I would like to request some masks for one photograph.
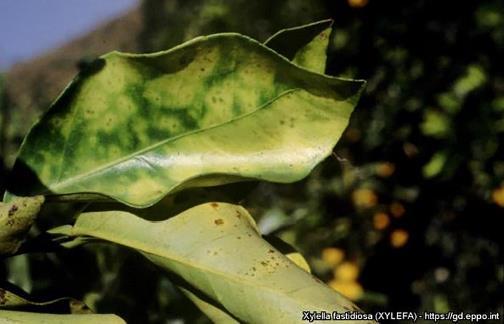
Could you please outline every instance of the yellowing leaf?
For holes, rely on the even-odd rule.
[[[205,300],[200,296],[198,294],[183,287],[179,287],[186,296],[214,323],[221,323],[223,324],[240,323],[235,319],[228,313],[224,310],[213,304],[207,300]]]
[[[167,51],[150,54],[128,54],[115,52],[104,55],[71,83],[26,137],[13,170],[13,180],[6,198],[38,194],[53,195],[59,199],[97,200],[106,196],[132,206],[145,207],[153,204],[170,192],[190,187],[215,185],[251,179],[257,179],[285,183],[296,181],[306,176],[314,166],[330,154],[346,126],[364,85],[363,81],[342,79],[308,71],[300,66],[320,71],[325,60],[326,40],[316,36],[304,47],[295,46],[294,64],[262,44],[245,36],[227,33],[198,38]],[[330,31],[326,22],[317,26],[317,32],[324,25],[323,36]]]
[[[0,255],[8,255],[15,254],[18,250],[35,219],[44,201],[44,196],[37,196],[35,197],[19,197],[8,203],[4,203],[0,202]]]
[[[0,310],[17,310],[21,311],[29,309],[31,311],[35,310],[42,311],[49,308],[54,312],[54,310],[60,310],[64,313],[81,314],[88,314],[93,312],[82,302],[73,298],[65,297],[43,302],[30,300],[3,288],[0,288]]]
[[[110,324],[124,324],[127,323],[117,316],[116,315],[100,314],[56,314],[38,313],[28,312],[12,311],[0,310],[0,323],[7,323],[38,324],[42,323],[47,324],[87,324],[91,323]]]
[[[114,324],[126,323],[120,317],[110,314],[95,314],[82,302],[75,299],[66,297],[43,302],[37,301],[33,301],[7,290],[0,288],[0,323],[47,324],[64,324],[68,323],[75,324],[93,323]]]
[[[120,244],[137,250],[153,262],[190,285],[192,294],[195,290],[202,294],[199,299],[210,304],[209,311],[223,310],[241,322],[262,323],[302,323],[302,310],[322,310],[343,312],[348,309],[357,309],[354,305],[307,272],[299,267],[263,239],[258,232],[252,217],[242,207],[221,203],[209,203],[194,207],[170,219],[159,222],[150,222],[129,213],[118,211],[87,213],[81,214],[74,226],[65,226],[52,230],[51,233],[75,237],[88,236]],[[256,305],[261,305],[259,312]],[[217,312],[218,316],[224,315]]]

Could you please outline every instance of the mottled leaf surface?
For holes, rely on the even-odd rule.
[[[342,312],[352,310],[358,310],[356,306],[297,265],[261,237],[253,220],[246,210],[239,206],[221,203],[206,203],[192,208],[170,219],[159,222],[150,222],[129,213],[117,211],[89,213],[80,214],[74,226],[65,226],[52,230],[52,234],[60,234],[72,237],[89,236],[116,243],[135,249],[159,266],[180,277],[207,298],[242,322],[257,323],[301,323],[302,310],[321,310]]]
[[[248,179],[259,179],[285,183],[300,180],[319,162],[328,155],[340,136],[358,99],[364,82],[331,77],[309,71],[294,64],[262,44],[239,34],[217,34],[198,38],[168,51],[151,54],[138,55],[113,52],[102,57],[88,71],[80,74],[57,100],[25,139],[14,168],[9,197],[15,195],[92,193],[107,196],[132,206],[143,207],[154,204],[168,193],[185,187],[213,185]],[[295,55],[301,65],[319,70],[313,63],[301,58],[316,48],[326,48],[320,41],[310,42],[309,46]],[[93,195],[81,194],[76,198],[93,199]],[[323,55],[314,55],[324,61]]]

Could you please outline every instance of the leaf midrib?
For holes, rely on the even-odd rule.
[[[63,168],[60,165],[60,173],[57,182],[49,183],[47,192],[51,192],[51,189],[56,190],[67,185],[86,177],[102,171],[134,158],[134,157],[153,150],[163,145],[180,139],[187,136],[206,131],[226,125],[238,120],[245,118],[258,112],[259,111],[264,109],[278,99],[290,93],[293,93],[303,89],[297,88],[292,88],[281,93],[272,99],[257,108],[253,111],[231,119],[227,121],[207,127],[194,130],[154,143],[143,149],[133,152],[122,158],[112,161],[92,170],[70,177],[63,181],[59,181],[63,172]],[[65,143],[64,148],[67,146],[68,139]]]
[[[288,292],[280,290],[275,290],[267,286],[261,285],[259,281],[255,282],[243,277],[236,276],[234,273],[228,273],[205,267],[200,264],[196,264],[186,259],[175,256],[167,251],[162,249],[160,250],[150,248],[150,245],[137,240],[131,240],[127,238],[118,236],[114,235],[107,237],[107,232],[100,231],[98,230],[94,231],[91,229],[86,231],[87,228],[76,228],[75,226],[70,230],[83,233],[81,234],[73,234],[73,236],[79,236],[86,235],[95,237],[119,244],[136,250],[143,254],[143,253],[161,258],[165,258],[191,268],[197,269],[203,273],[207,272],[219,277],[232,281],[236,284],[245,284],[250,287],[262,289],[268,291],[274,295],[280,295],[284,296],[290,300],[293,300],[295,304],[300,305]],[[293,266],[298,267],[296,264],[282,254]],[[319,307],[319,305],[315,305],[307,301],[306,304],[315,307]],[[310,285],[298,289],[306,289]],[[153,225],[153,223],[148,223],[149,225]],[[160,224],[164,222],[156,222]],[[302,268],[298,270],[304,271]]]

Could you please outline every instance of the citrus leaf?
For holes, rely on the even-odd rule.
[[[205,300],[197,294],[183,287],[179,287],[184,294],[214,323],[225,324],[240,323],[235,319],[228,313],[224,310],[213,304]]]
[[[4,203],[0,202],[0,256],[5,255],[11,255],[16,253],[24,240],[36,217],[44,200],[44,196],[36,196],[34,197],[18,197],[9,203]]]
[[[117,211],[86,213],[80,215],[74,226],[64,226],[51,230],[50,233],[75,237],[88,236],[112,242],[135,249],[159,266],[180,278],[241,322],[297,323],[302,321],[302,310],[321,310],[343,312],[359,309],[349,301],[291,261],[261,237],[253,220],[246,210],[239,206],[221,203],[206,203],[192,208],[170,219],[159,222],[149,222],[128,212]],[[257,309],[257,305],[261,305],[261,310]]]
[[[78,323],[103,323],[105,324],[126,323],[116,315],[106,314],[94,314],[84,303],[73,298],[65,297],[47,301],[36,301],[12,292],[0,287],[0,323],[45,323],[49,324]]]
[[[205,314],[215,323],[239,323],[234,317],[217,305],[212,304],[197,292],[189,290],[187,287],[178,286],[185,295]],[[305,258],[291,246],[275,237],[275,243],[282,243],[276,245],[271,241],[268,242],[271,244],[299,267],[309,273],[311,273],[311,270]],[[255,222],[251,225],[255,226]]]
[[[3,288],[0,288],[0,310],[36,311],[51,313],[57,312],[75,314],[90,314],[94,312],[84,303],[76,299],[69,297],[64,297],[47,301],[36,301],[12,292]]]
[[[167,51],[151,54],[128,54],[115,52],[105,55],[73,81],[26,137],[15,164],[6,200],[15,195],[53,194],[58,199],[65,199],[60,195],[70,195],[71,199],[94,200],[97,194],[115,199],[131,206],[144,207],[154,204],[168,193],[188,187],[216,185],[249,179],[257,179],[285,183],[296,181],[306,176],[314,166],[329,154],[346,126],[350,115],[360,95],[364,82],[330,77],[303,69],[256,41],[238,34],[217,34],[198,38]]]
[[[291,252],[293,253],[286,254],[286,257],[299,267],[309,273],[311,273],[311,270],[309,265],[305,258],[298,252]]]
[[[332,29],[333,20],[329,19],[309,24],[281,30],[269,38],[264,44],[295,63],[300,66],[319,73],[325,73],[327,54],[327,49]]]
[[[103,314],[55,314],[39,313],[15,311],[10,311],[0,310],[0,322],[5,323],[41,324],[39,323],[50,324],[87,324],[91,323],[112,324],[122,324],[127,323],[119,317],[115,315]]]

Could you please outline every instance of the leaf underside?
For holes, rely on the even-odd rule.
[[[119,211],[88,213],[81,214],[73,226],[64,226],[51,230],[52,234],[65,235],[69,237],[90,237],[112,242],[137,250],[160,267],[174,274],[191,287],[197,287],[196,294],[201,294],[200,302],[205,300],[209,307],[220,316],[226,315],[228,320],[235,318],[242,322],[261,323],[301,323],[302,310],[324,310],[331,312],[359,311],[356,306],[297,265],[261,237],[253,220],[246,210],[239,206],[222,203],[206,203],[192,208],[170,219],[159,222],[150,222],[130,213]],[[256,305],[261,305],[261,310],[257,311]]]

